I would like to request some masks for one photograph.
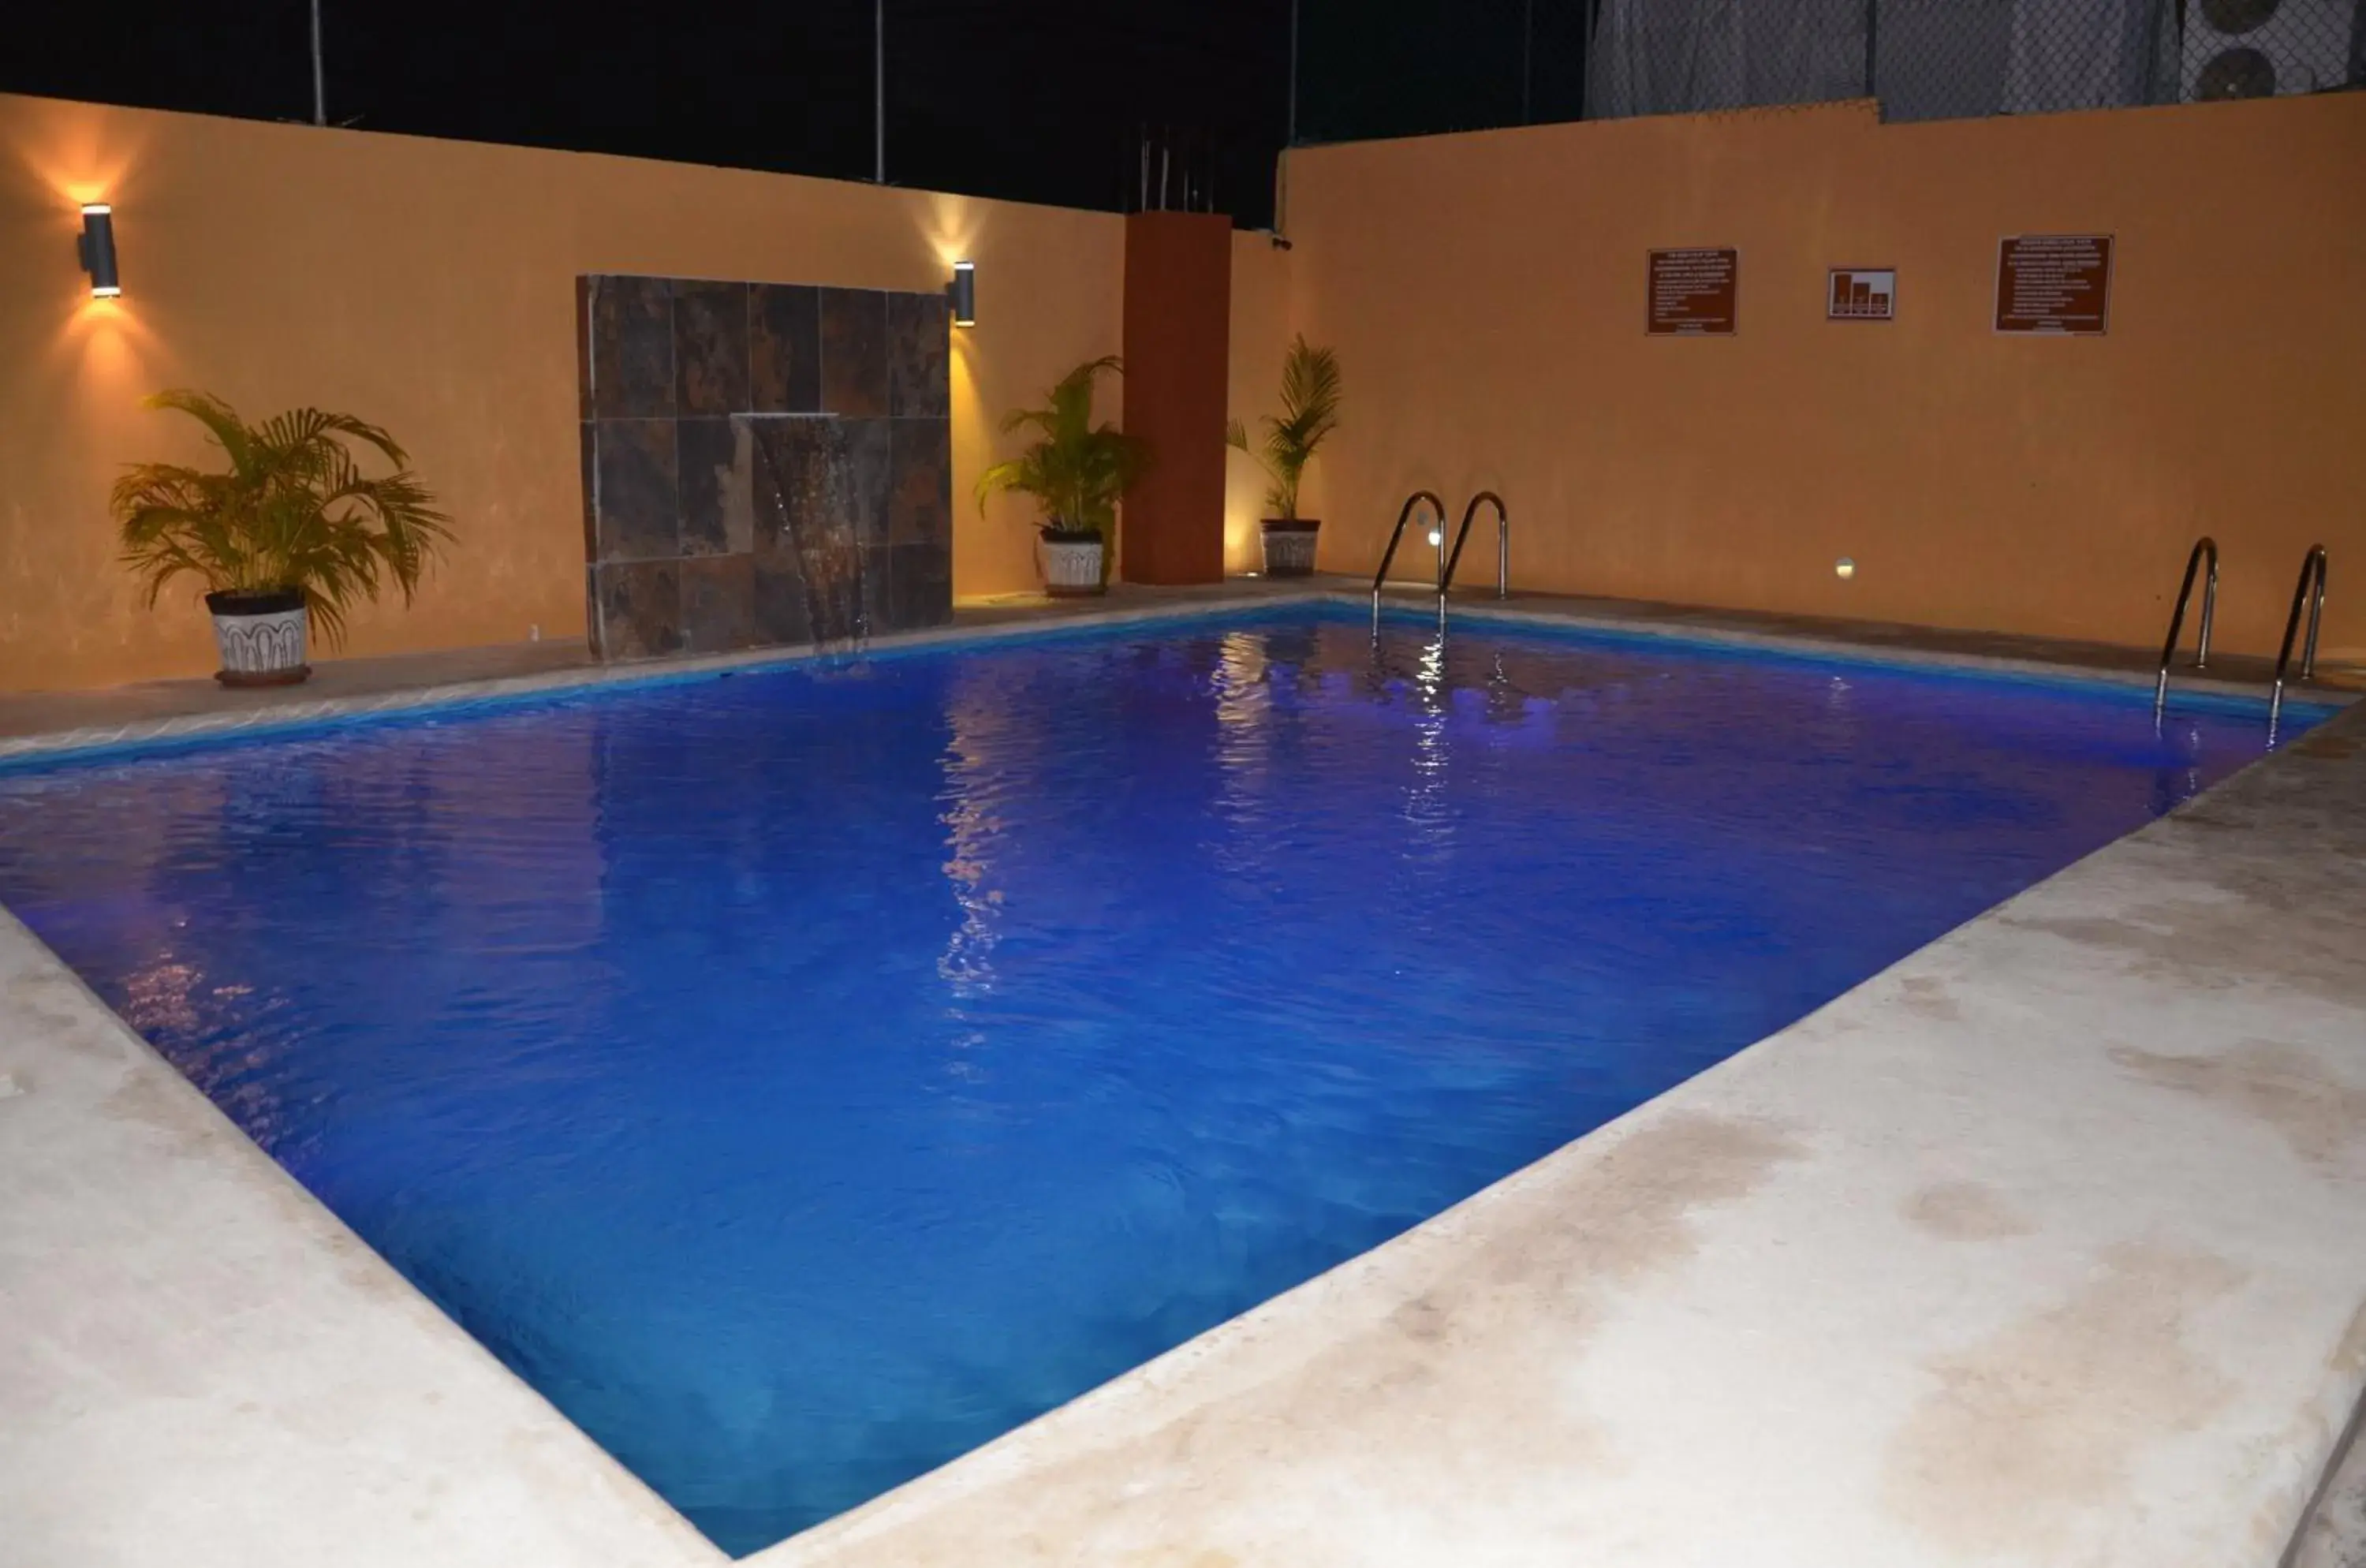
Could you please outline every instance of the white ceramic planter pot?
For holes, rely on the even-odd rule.
[[[225,687],[266,686],[300,682],[308,677],[308,617],[301,593],[293,592],[261,594],[208,593],[206,598],[216,633],[221,664],[215,677]]]
[[[1320,520],[1296,520],[1265,519],[1262,525],[1263,570],[1267,577],[1299,577],[1311,575],[1314,570]]]
[[[1039,536],[1039,558],[1047,593],[1053,596],[1096,595],[1105,592],[1102,572],[1104,543],[1098,536],[1087,538],[1057,537]]]

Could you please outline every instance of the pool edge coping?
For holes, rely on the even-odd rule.
[[[1040,609],[984,626],[946,626],[884,636],[846,647],[807,646],[573,666],[526,674],[432,682],[365,694],[291,701],[261,707],[0,736],[0,770],[140,751],[175,743],[282,733],[354,720],[488,704],[646,688],[740,673],[759,673],[884,655],[983,648],[1066,634],[1220,619],[1307,606],[1367,610],[1369,597],[1331,585],[1245,593],[1076,612]],[[2037,681],[2051,684],[2141,692],[2154,682],[2140,671],[2005,655],[1864,643],[1810,634],[1700,626],[1665,616],[1626,618],[1577,610],[1457,600],[1448,620],[1530,631],[1571,631],[1612,640],[1779,655],[1865,668]],[[2267,695],[2253,685],[2188,673],[2173,682],[2170,692],[2242,705],[2263,704]],[[2366,699],[2366,693],[2312,685],[2301,694],[2287,693],[2287,706],[2327,715]],[[1382,599],[1384,618],[1398,624],[1428,619],[1413,600]]]

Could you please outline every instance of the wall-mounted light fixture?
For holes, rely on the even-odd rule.
[[[953,276],[947,288],[946,292],[953,326],[969,327],[975,325],[975,266],[973,261],[963,260],[955,262]]]
[[[81,266],[90,276],[92,295],[96,298],[112,298],[120,294],[116,245],[112,225],[111,207],[106,204],[88,204],[82,206],[83,230],[76,242]]]

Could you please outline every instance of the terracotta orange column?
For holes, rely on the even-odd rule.
[[[1123,428],[1149,444],[1152,466],[1124,502],[1121,534],[1121,576],[1133,583],[1219,583],[1223,579],[1224,426],[1226,412],[1231,269],[1231,219],[1221,215],[1147,211],[1128,216],[1126,235],[1123,324]]]

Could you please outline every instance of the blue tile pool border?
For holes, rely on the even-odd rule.
[[[0,739],[0,777],[334,732],[341,729],[530,707],[569,705],[599,696],[816,667],[830,669],[997,648],[1105,640],[1152,628],[1164,633],[1218,626],[1367,622],[1371,613],[1362,596],[1319,589],[1303,594],[1123,609],[1065,618],[905,634],[855,648],[775,649],[652,664],[586,665],[519,676],[490,677],[251,710],[185,716]],[[1684,658],[1737,658],[1832,672],[1866,671],[1939,682],[2022,684],[2139,704],[2150,701],[2150,682],[2137,672],[2087,669],[1988,655],[1856,646],[1800,636],[1647,622],[1611,623],[1548,610],[1457,604],[1450,625],[1560,643],[1673,653]],[[2266,723],[2267,696],[2191,685],[2171,685],[2170,711],[2254,714]],[[2359,699],[2312,696],[2286,700],[2287,734],[2298,735]],[[1436,612],[1400,602],[1382,604],[1380,618],[1393,628],[1436,625]]]
[[[2153,678],[2137,671],[2049,663],[2042,660],[1903,648],[1887,649],[1780,634],[1681,626],[1666,623],[1610,623],[1532,610],[1457,605],[1453,619],[1555,641],[1641,649],[1676,649],[1688,657],[1745,657],[1794,668],[1864,671],[1943,682],[2030,685],[2150,705]],[[2265,725],[2270,697],[2230,689],[2223,682],[2196,687],[2190,673],[2182,685],[2173,675],[2167,709],[2173,713],[2256,714]],[[2298,698],[2287,694],[2283,712],[2298,717],[2285,727],[2294,734],[2338,714],[2359,697],[2315,693]],[[1392,623],[1435,625],[1435,614],[1399,604],[1383,606],[1383,620]],[[1352,619],[1369,619],[1369,610],[1359,608]]]

